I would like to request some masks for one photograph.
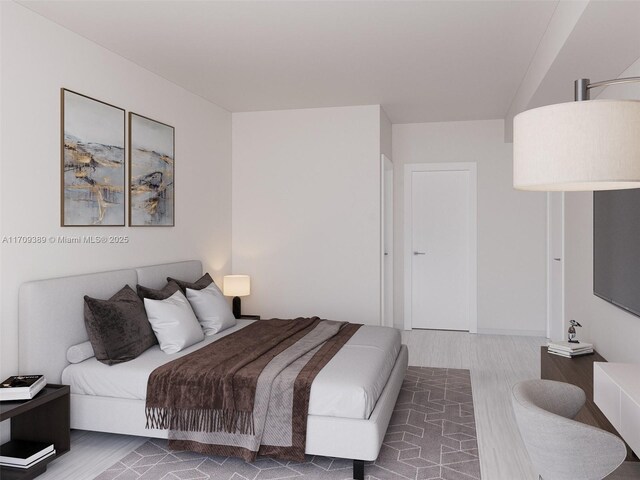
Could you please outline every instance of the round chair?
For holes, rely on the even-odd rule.
[[[515,384],[512,389],[512,404],[518,426],[530,458],[541,480],[601,480],[616,469],[626,458],[626,447],[623,441],[615,435],[595,427],[572,420],[585,403],[585,393],[581,388],[567,383],[545,380],[529,380]]]

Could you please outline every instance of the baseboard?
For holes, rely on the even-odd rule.
[[[538,331],[534,330],[520,330],[498,329],[492,329],[478,328],[477,334],[494,335],[504,335],[525,336],[542,337],[546,338],[546,331],[542,330]]]

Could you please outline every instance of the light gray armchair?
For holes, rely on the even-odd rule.
[[[585,394],[579,387],[565,383],[547,380],[528,380],[514,385],[512,392],[512,402],[516,420],[530,458],[541,479],[548,480],[601,480],[616,469],[626,458],[626,447],[622,440],[609,432],[572,420],[585,403]]]

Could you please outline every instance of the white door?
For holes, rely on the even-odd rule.
[[[475,227],[475,167],[466,169],[410,171],[410,242],[408,255],[410,267],[410,314],[411,328],[458,330],[476,330],[471,326],[475,321]]]
[[[382,185],[382,227],[382,273],[381,277],[383,282],[381,300],[382,298],[382,325],[393,327],[394,323],[394,318],[393,295],[394,290],[393,283],[393,267],[394,263],[393,256],[393,164],[390,159],[382,154],[381,163]]]
[[[565,340],[564,315],[564,194],[560,192],[549,192],[548,197],[548,308],[547,337],[552,340],[557,341]]]

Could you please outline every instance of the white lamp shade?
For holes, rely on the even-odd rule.
[[[524,190],[549,191],[584,191],[640,188],[640,101],[626,100],[595,100],[556,104],[522,112],[514,118],[514,188]]]
[[[250,295],[250,277],[247,275],[228,275],[223,277],[223,294],[226,296],[246,296]]]

